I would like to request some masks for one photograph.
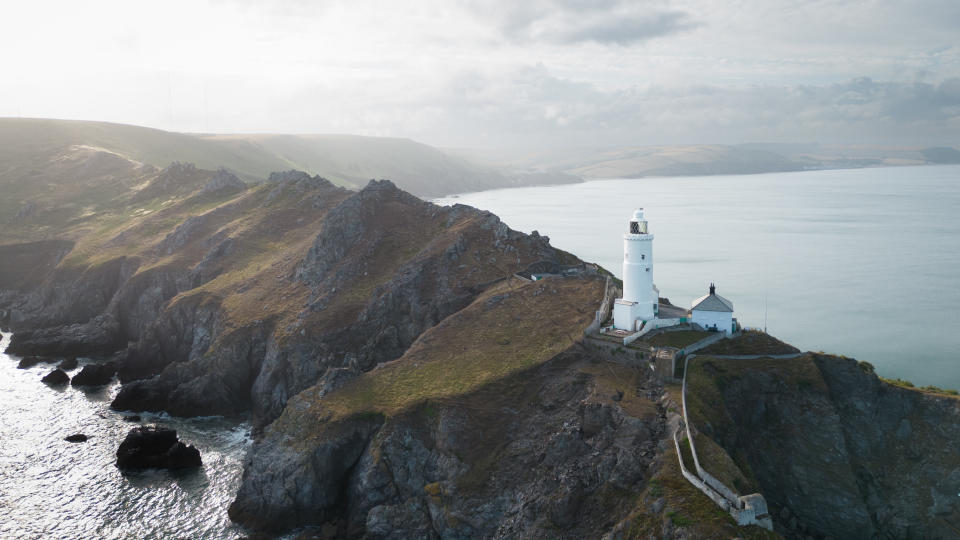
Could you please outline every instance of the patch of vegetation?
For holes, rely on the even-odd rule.
[[[692,330],[679,330],[675,331],[666,331],[651,337],[645,339],[649,344],[659,347],[673,347],[680,349],[697,342],[713,334],[709,332]]]
[[[667,516],[670,520],[675,526],[684,527],[691,525],[693,522],[691,519],[675,511],[671,511],[667,513]]]
[[[336,391],[323,397],[316,405],[334,419],[351,416],[361,411],[375,411],[388,415],[394,415],[426,400],[440,399],[469,393],[488,383],[545,362],[573,344],[589,322],[602,291],[603,282],[599,279],[558,278],[519,285],[513,282],[505,282],[488,290],[472,304],[423,334],[402,357],[355,379]],[[487,300],[501,294],[499,302],[488,304]],[[509,345],[499,345],[505,337]]]
[[[701,350],[698,354],[729,355],[775,355],[792,354],[800,352],[797,348],[783,342],[772,336],[761,331],[749,330],[742,332],[739,336],[729,339],[721,340]]]
[[[925,393],[937,394],[951,396],[958,396],[960,393],[955,389],[946,389],[932,385],[923,386],[918,388],[910,381],[897,378],[892,379],[888,378],[880,377],[881,380],[892,385],[904,388],[919,390]]]
[[[659,498],[664,495],[664,488],[661,482],[658,478],[650,479],[649,485],[648,492],[651,497],[655,498]]]
[[[661,467],[650,481],[630,519],[630,523],[623,537],[632,540],[664,537],[664,520],[669,521],[673,526],[684,527],[684,534],[691,538],[742,538],[746,540],[774,540],[781,536],[756,526],[739,527],[729,514],[720,509],[713,501],[686,480],[680,472],[675,450],[672,445],[665,456]],[[659,513],[653,513],[650,508],[651,502],[662,498],[664,502],[663,510]]]

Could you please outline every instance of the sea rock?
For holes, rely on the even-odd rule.
[[[62,370],[67,371],[75,369],[78,367],[78,361],[76,357],[69,357],[64,359],[60,362],[59,367]]]
[[[70,377],[61,369],[57,368],[42,378],[42,382],[51,385],[64,385],[70,382]]]
[[[18,364],[18,369],[26,369],[34,366],[44,362],[43,358],[35,356],[22,358]]]
[[[184,468],[199,467],[202,463],[199,451],[194,446],[185,444],[178,440],[177,431],[170,429],[154,427],[140,427],[131,429],[117,451],[117,467],[123,470],[132,470],[150,468],[180,469]]]
[[[110,361],[102,364],[88,364],[77,374],[72,378],[71,382],[72,386],[96,386],[108,384],[112,381],[113,377],[117,370],[116,365]]]
[[[81,442],[86,442],[89,437],[84,434],[78,434],[73,434],[65,437],[65,441],[74,443]]]
[[[139,415],[125,415],[127,416],[123,416],[123,421],[132,422],[137,422],[141,421],[141,416]]]

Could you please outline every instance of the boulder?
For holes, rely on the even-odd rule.
[[[116,365],[111,362],[101,364],[89,364],[83,367],[81,371],[72,378],[71,384],[74,386],[95,386],[109,384],[117,370]]]
[[[153,426],[133,428],[128,434],[117,450],[117,467],[123,470],[132,470],[150,468],[180,469],[200,466],[202,464],[199,451],[193,446],[189,446],[178,440],[177,434],[175,430]]]
[[[42,378],[42,382],[51,385],[64,385],[70,382],[70,377],[61,369],[57,368]]]
[[[18,365],[18,369],[26,369],[34,366],[43,362],[45,362],[43,358],[35,356],[29,356],[21,359]]]
[[[88,440],[88,436],[81,434],[73,434],[68,436],[63,440],[74,443],[81,442],[85,442]]]
[[[127,415],[122,417],[123,421],[132,422],[137,422],[141,421],[141,416],[139,415]]]
[[[62,370],[67,371],[75,369],[78,367],[78,361],[76,357],[69,357],[64,359],[60,362],[59,367]]]

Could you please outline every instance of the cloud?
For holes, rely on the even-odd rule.
[[[738,88],[713,85],[626,87],[605,91],[590,83],[557,77],[542,65],[520,68],[508,74],[486,75],[475,72],[462,73],[429,102],[444,112],[418,124],[425,130],[409,136],[428,138],[436,144],[457,145],[610,145],[814,140],[824,142],[955,143],[960,123],[960,78],[950,78],[937,83],[878,81],[865,77],[851,79],[842,83],[819,85],[746,85]],[[418,118],[415,104],[406,117]]]
[[[500,32],[510,41],[523,43],[538,42],[567,45],[589,42],[607,45],[628,45],[638,43],[688,30],[699,26],[688,13],[667,7],[620,0],[606,0],[594,2],[579,0],[532,0],[528,2],[506,2],[494,9],[486,2],[472,6],[475,12],[492,19]]]

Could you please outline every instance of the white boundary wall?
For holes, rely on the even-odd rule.
[[[762,494],[757,493],[741,497],[734,491],[705,471],[700,464],[687,413],[686,397],[687,389],[687,377],[690,360],[697,355],[686,355],[685,359],[681,398],[682,402],[682,414],[688,441],[696,470],[699,477],[696,482],[690,479],[691,474],[684,470],[684,476],[722,508],[730,513],[740,525],[754,524],[769,530],[773,530],[772,519],[765,514],[767,506]],[[681,468],[685,469],[675,431],[674,436]],[[719,338],[711,342],[727,337],[725,333],[718,333]],[[765,513],[757,516],[758,511]],[[694,345],[700,345],[705,340]],[[705,347],[708,343],[697,348]],[[717,496],[722,502],[718,501]]]

